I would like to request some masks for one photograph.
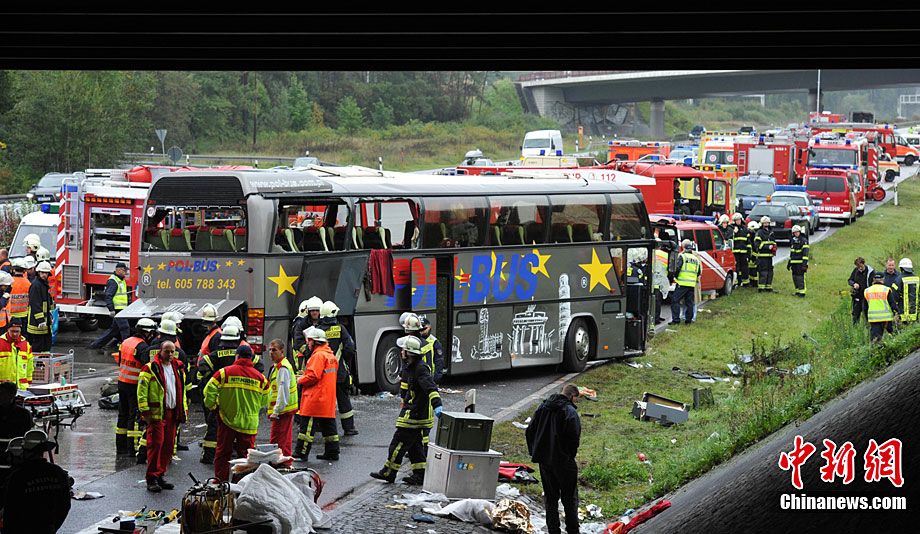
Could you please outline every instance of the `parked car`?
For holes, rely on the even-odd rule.
[[[766,175],[748,175],[739,178],[736,185],[736,197],[738,201],[738,211],[744,215],[750,212],[751,209],[760,202],[766,201],[769,196],[773,195],[776,189],[776,181],[772,176]]]
[[[702,269],[700,280],[700,291],[710,291],[714,290],[723,295],[729,295],[734,288],[736,275],[735,262],[730,239],[723,236],[719,228],[710,223],[691,220],[680,220],[676,218],[661,216],[649,216],[652,226],[657,236],[663,241],[671,241],[672,249],[669,259],[669,269],[676,265],[680,244],[684,239],[688,239],[696,244],[696,252],[700,256]]]
[[[761,202],[752,209],[748,216],[748,220],[760,221],[763,216],[768,216],[771,222],[771,226],[776,240],[791,240],[792,234],[791,228],[796,225],[803,227],[803,231],[807,236],[809,222],[807,216],[802,214],[797,205],[787,202]]]
[[[34,184],[27,194],[27,198],[37,203],[48,202],[56,202],[62,197],[60,192],[63,180],[72,176],[72,174],[58,173],[48,173],[41,178],[37,184]]]
[[[691,130],[689,135],[691,139],[697,139],[701,138],[702,134],[706,132],[706,130],[703,126],[699,125],[695,125]]]
[[[799,209],[808,219],[808,233],[813,235],[820,224],[820,218],[818,205],[814,199],[807,193],[804,186],[778,186],[776,192],[769,199],[775,203],[792,203],[799,207]]]

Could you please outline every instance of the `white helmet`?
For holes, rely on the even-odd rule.
[[[761,217],[760,222],[761,225],[767,224],[768,226],[771,222],[771,221],[769,217],[765,215],[766,216]]]
[[[161,319],[167,319],[172,321],[178,325],[184,318],[182,314],[178,312],[172,311],[167,311],[162,315]]]
[[[339,309],[334,302],[330,301],[325,301],[320,310],[320,318],[331,317],[336,317]]]
[[[323,302],[318,296],[313,296],[306,300],[302,301],[299,307],[299,316],[306,316],[309,311],[314,310],[320,311],[323,304]]]
[[[13,283],[13,279],[12,275],[5,271],[0,271],[0,286],[11,286]]]
[[[748,229],[751,230],[755,230],[759,228],[759,223],[758,223],[755,221],[750,221],[748,224]]]
[[[312,339],[317,342],[326,343],[327,341],[325,334],[325,331],[319,328],[311,326],[304,331],[304,336],[308,339]]]
[[[137,322],[136,327],[137,329],[142,330],[149,332],[154,331],[157,327],[156,323],[152,319],[148,318],[142,318]]]
[[[39,235],[32,233],[27,235],[24,239],[24,243],[31,249],[36,250],[41,247],[41,241]]]
[[[397,346],[402,349],[403,349],[408,353],[412,353],[417,355],[421,355],[421,343],[419,339],[415,336],[409,335],[397,339]]]
[[[422,328],[420,319],[417,315],[413,313],[409,313],[405,320],[403,326],[406,331],[417,331]]]
[[[794,233],[797,232],[801,232],[803,231],[802,227],[798,225],[794,225],[791,230],[793,234]]]
[[[902,258],[899,263],[898,267],[902,269],[913,270],[912,261],[908,258]],[[4,285],[2,281],[0,281],[0,285]]]
[[[220,328],[224,329],[230,326],[236,326],[238,333],[242,328],[242,321],[237,317],[232,315],[227,317]]]
[[[201,320],[207,322],[216,322],[218,315],[217,308],[213,304],[207,303],[202,306],[201,312]]]
[[[35,268],[36,272],[44,272],[51,273],[52,269],[50,263],[46,261],[41,261]]]
[[[51,257],[49,250],[41,246],[37,251],[35,257],[36,261],[50,261]]]
[[[732,220],[735,221],[743,219],[743,217],[740,212],[735,212],[732,217]]]
[[[14,258],[10,260],[12,269],[21,269],[25,270],[26,268],[26,264],[24,260],[24,258],[20,257],[18,258]]]
[[[225,322],[221,335],[221,341],[238,341],[240,338],[240,328],[232,324],[228,325]]]
[[[175,322],[169,319],[161,319],[159,329],[158,327],[158,332],[169,335],[177,336],[177,326]]]
[[[729,219],[727,215],[726,214],[722,214],[719,218],[718,220],[718,224],[720,225],[724,223],[729,223]]]
[[[29,255],[22,258],[22,267],[27,270],[31,269],[36,267],[37,262],[36,262],[35,258]]]

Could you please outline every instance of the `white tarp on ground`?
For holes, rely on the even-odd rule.
[[[308,481],[310,477],[309,473],[296,473],[284,476],[268,465],[263,464],[253,473],[243,478],[238,485],[240,493],[235,502],[234,519],[254,522],[272,519],[274,532],[282,534],[307,534],[315,532],[314,528],[329,528],[331,521],[313,501],[313,490]]]

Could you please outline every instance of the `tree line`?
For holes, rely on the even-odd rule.
[[[226,145],[258,144],[260,136],[321,128],[330,129],[351,136],[366,128],[379,130],[416,122],[462,122],[478,116],[487,122],[496,111],[521,115],[519,103],[509,103],[508,90],[514,88],[506,81],[501,95],[488,90],[499,77],[497,73],[481,71],[447,72],[266,72],[244,71],[204,72],[148,71],[0,71],[0,140],[6,147],[0,151],[0,193],[22,192],[46,172],[69,172],[96,167],[114,167],[124,152],[162,152],[155,129],[167,129],[166,147],[179,146],[187,153],[217,150]]]

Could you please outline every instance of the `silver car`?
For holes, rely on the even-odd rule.
[[[802,211],[803,215],[807,215],[808,220],[809,234],[814,234],[820,223],[818,208],[813,199],[806,192],[792,191],[776,191],[771,197],[771,201],[781,203],[785,202],[795,204]]]

